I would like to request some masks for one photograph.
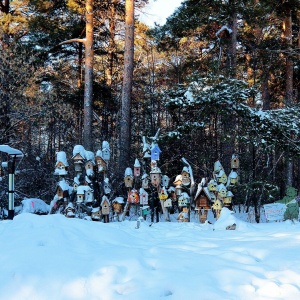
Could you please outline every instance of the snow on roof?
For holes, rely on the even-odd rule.
[[[228,190],[227,189],[223,183],[222,183],[217,186],[217,190],[220,191],[222,189]]]
[[[105,201],[109,202],[109,201],[107,197],[107,196],[104,195],[102,198],[101,204],[100,205],[102,206],[104,202]]]
[[[54,172],[54,175],[60,175],[61,176],[66,175],[69,173],[64,169],[60,169],[56,168]]]
[[[57,164],[60,162],[64,164],[65,166],[69,166],[67,161],[67,157],[65,152],[63,151],[59,151],[59,153],[58,151],[56,155],[57,157],[56,165]]]
[[[189,168],[186,166],[184,166],[182,170],[182,172],[186,172],[189,173]]]
[[[79,178],[78,177],[74,177],[73,182],[74,180],[74,184],[75,182],[78,186],[80,183]]]
[[[67,181],[63,180],[60,180],[57,185],[60,186],[63,191],[66,191],[72,189],[69,185]]]
[[[75,145],[73,149],[73,156],[77,155],[75,154],[80,154],[84,159],[85,157],[85,148],[81,145]]]
[[[101,150],[97,150],[96,155],[96,157],[101,157],[103,159],[102,155],[102,151]]]
[[[0,145],[0,152],[4,152],[10,155],[16,155],[22,157],[23,157],[23,153],[19,150],[13,148],[7,145]]]
[[[129,167],[127,167],[125,171],[125,176],[133,176],[133,172],[131,168]]]
[[[94,160],[95,156],[93,152],[91,151],[86,150],[85,153],[85,158],[90,161],[94,162]]]
[[[109,150],[110,152],[110,147],[108,142],[107,141],[103,141],[102,144],[102,150]]]
[[[227,192],[226,196],[229,197],[233,197],[234,196],[232,192],[231,191],[227,191]]]
[[[238,177],[238,176],[237,172],[233,171],[231,171],[229,175],[229,178],[233,178],[234,179]]]
[[[120,196],[118,197],[117,197],[111,202],[117,202],[121,204],[125,203],[124,202],[124,198]]]
[[[148,177],[149,177],[149,175],[145,173],[144,173],[142,177],[142,180]]]
[[[91,189],[89,186],[88,186],[81,185],[77,187],[77,194],[84,194],[86,190],[87,191]]]
[[[139,160],[136,158],[135,160],[134,167],[141,167]]]

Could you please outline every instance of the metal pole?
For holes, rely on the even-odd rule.
[[[15,161],[16,155],[15,157],[14,155],[8,163],[9,181],[8,200],[9,201],[8,206],[8,219],[12,220],[14,217],[14,181],[15,165]]]

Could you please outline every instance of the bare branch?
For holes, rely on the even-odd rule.
[[[87,39],[83,39],[75,38],[77,39],[73,39],[67,40],[58,44],[59,45],[67,44],[75,42],[77,42],[85,44],[86,40]]]

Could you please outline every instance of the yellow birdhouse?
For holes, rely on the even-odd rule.
[[[217,179],[219,183],[226,184],[227,182],[227,176],[226,174],[222,169],[217,176]]]
[[[230,184],[234,185],[235,184],[238,182],[238,176],[237,172],[236,172],[232,170],[228,177],[229,177],[230,181]]]
[[[211,193],[212,192],[216,191],[217,187],[217,182],[216,181],[212,179],[208,184],[208,189]]]
[[[239,157],[238,159],[237,155],[233,154],[232,156],[231,163],[231,169],[238,169],[239,167]]]
[[[222,202],[218,199],[217,199],[212,206],[213,209],[216,210],[221,210],[222,208]]]
[[[159,199],[162,200],[166,200],[168,197],[168,195],[165,187],[163,187],[160,192],[159,195]]]
[[[231,191],[227,191],[226,197],[224,197],[223,201],[225,206],[231,205],[232,201],[233,193]]]
[[[218,197],[224,198],[224,196],[225,198],[227,194],[227,190],[224,184],[220,184],[218,187],[217,192],[218,190]]]

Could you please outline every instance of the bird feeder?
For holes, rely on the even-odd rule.
[[[151,170],[150,174],[151,184],[156,187],[158,187],[160,185],[162,176],[161,174],[161,170],[157,167],[152,170]]]
[[[128,202],[132,204],[138,204],[139,202],[139,195],[137,191],[137,190],[134,189],[132,190],[128,193]]]
[[[140,163],[138,159],[135,159],[134,168],[134,177],[139,177],[140,175],[141,167]]]

